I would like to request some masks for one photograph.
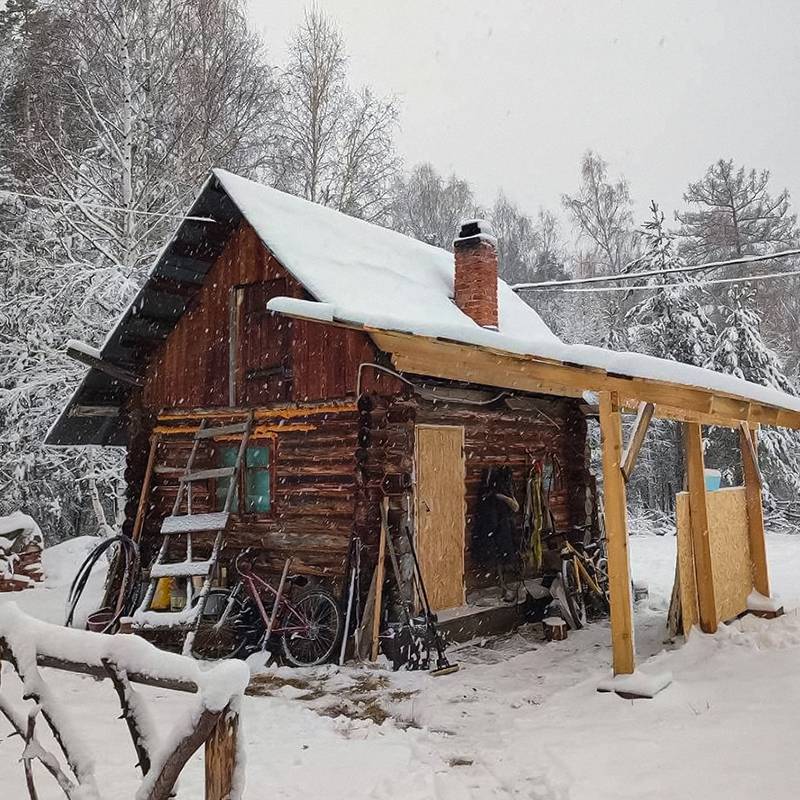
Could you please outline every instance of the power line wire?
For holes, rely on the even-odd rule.
[[[216,220],[209,217],[189,216],[177,214],[130,209],[124,207],[58,198],[50,197],[27,193],[23,193],[12,190],[0,188],[0,194],[12,195],[20,198],[35,199],[44,202],[65,205],[83,206],[91,208],[129,213],[154,217],[171,218],[211,223],[216,223]]]
[[[792,249],[763,255],[747,256],[734,259],[660,270],[656,269],[644,271],[611,275],[569,279],[560,281],[548,281],[532,283],[521,283],[515,284],[510,287],[513,291],[533,290],[540,291],[565,286],[634,280],[642,278],[681,273],[689,273],[725,267],[771,260],[793,256],[800,255],[800,249]],[[638,258],[633,264],[642,260]]]
[[[800,276],[800,270],[746,276],[744,277],[704,280],[682,283],[672,283],[654,284],[639,286],[623,286],[588,288],[578,288],[572,289],[555,287],[548,290],[541,290],[547,293],[559,293],[563,294],[574,293],[602,293],[625,292],[654,290],[670,288],[690,288],[710,285],[749,282],[761,280],[796,276]]]

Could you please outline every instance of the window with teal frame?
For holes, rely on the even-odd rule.
[[[270,451],[268,447],[255,445],[247,448],[243,476],[240,476],[239,491],[234,493],[231,504],[231,512],[239,513],[239,496],[243,491],[245,498],[243,513],[268,513],[271,508],[271,476]],[[238,449],[237,445],[217,448],[217,465],[223,467],[235,465]],[[219,478],[216,483],[216,509],[221,510],[224,506],[230,478]]]

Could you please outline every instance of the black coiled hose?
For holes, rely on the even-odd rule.
[[[121,617],[132,614],[134,600],[139,587],[140,575],[140,556],[138,544],[129,537],[124,535],[118,535],[102,541],[88,556],[79,569],[70,587],[67,599],[67,613],[64,626],[72,626],[77,605],[86,587],[90,575],[96,564],[109,548],[118,543],[120,549],[119,556],[114,563],[122,569],[120,576],[123,588],[123,597],[118,610],[112,619],[107,623],[102,632],[106,633],[115,630]]]

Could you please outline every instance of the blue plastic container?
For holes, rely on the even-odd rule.
[[[705,485],[707,491],[715,491],[719,489],[721,485],[721,471],[714,469],[705,469],[704,472]]]

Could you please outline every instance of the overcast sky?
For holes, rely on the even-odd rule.
[[[579,157],[588,148],[596,148],[609,162],[612,173],[628,177],[639,213],[655,198],[668,210],[679,207],[686,182],[701,176],[709,162],[721,156],[772,172],[773,189],[788,187],[800,206],[800,109],[797,102],[800,89],[800,3],[795,0],[660,0],[551,0],[394,0],[390,3],[359,0],[317,0],[320,7],[336,20],[346,40],[354,82],[371,84],[378,93],[397,95],[402,105],[398,147],[408,165],[427,159],[443,172],[453,170],[470,181],[482,201],[490,201],[499,187],[531,213],[541,205],[557,208],[561,193],[577,187]],[[265,36],[274,60],[282,62],[289,33],[302,17],[303,0],[250,0],[252,21]]]

